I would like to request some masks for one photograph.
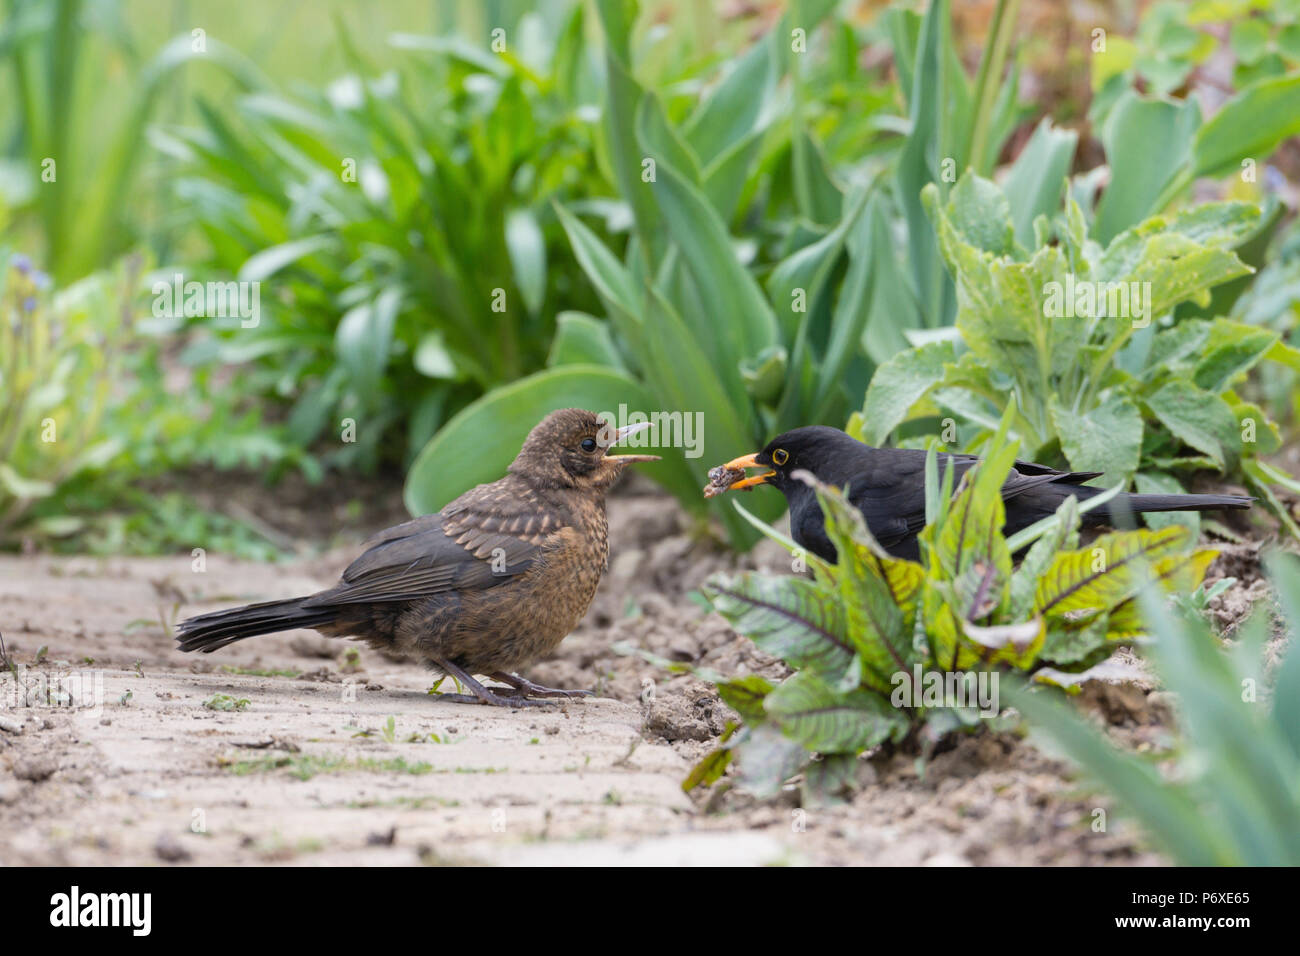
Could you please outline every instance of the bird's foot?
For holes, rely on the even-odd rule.
[[[489,675],[494,679],[510,685],[514,690],[503,693],[516,697],[564,698],[568,699],[595,696],[593,691],[582,689],[565,689],[548,687],[531,681],[518,675],[501,672],[497,672]]]
[[[547,707],[553,705],[551,701],[530,699],[525,692],[520,691],[515,683],[519,678],[507,682],[512,685],[510,690],[494,690],[487,688],[462,668],[448,661],[436,661],[437,666],[472,693],[439,694],[439,699],[451,702],[479,704],[512,708],[531,707]]]
[[[550,707],[555,705],[553,701],[516,697],[513,690],[509,691],[505,696],[494,694],[485,687],[483,694],[473,694],[445,693],[436,695],[438,700],[458,703],[477,704],[514,708],[529,707]]]

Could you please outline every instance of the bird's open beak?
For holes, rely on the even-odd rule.
[[[724,491],[741,490],[768,483],[768,479],[777,474],[772,469],[760,474],[746,477],[735,482],[728,486]],[[729,471],[743,470],[748,468],[763,467],[756,459],[758,453],[754,453],[731,460],[722,467]]]
[[[651,427],[651,422],[642,422],[625,426],[616,430],[611,446],[616,445],[628,437]],[[607,461],[626,463],[656,461],[660,460],[660,456],[639,454],[613,455],[607,453],[605,457]]]

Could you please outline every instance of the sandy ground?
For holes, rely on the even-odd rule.
[[[170,622],[201,610],[309,592],[331,583],[351,551],[269,568],[207,555],[205,572],[195,573],[190,559],[0,558],[0,629],[18,673],[0,675],[0,864],[435,864],[1141,864],[1162,862],[1111,814],[1104,832],[1093,829],[1096,809],[1110,806],[1072,778],[1068,767],[1014,734],[963,737],[920,769],[911,755],[861,759],[856,796],[837,806],[800,806],[798,789],[761,804],[737,790],[687,796],[679,783],[731,716],[705,682],[661,671],[615,647],[633,646],[728,673],[784,671],[689,598],[689,588],[735,561],[662,498],[633,491],[611,501],[612,564],[586,622],[532,676],[542,682],[594,687],[602,696],[549,709],[501,710],[438,701],[422,667],[304,631],[249,640],[207,657],[173,651]],[[1085,696],[1119,739],[1141,750],[1168,746],[1167,711],[1147,687],[1094,685]],[[761,549],[749,561],[779,565],[781,555]]]

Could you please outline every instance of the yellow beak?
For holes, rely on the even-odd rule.
[[[775,471],[770,470],[758,475],[748,476],[733,483],[724,490],[743,490],[767,483],[767,479],[775,475]],[[723,467],[731,471],[755,467],[765,467],[756,461],[757,453],[751,453],[726,463]]]

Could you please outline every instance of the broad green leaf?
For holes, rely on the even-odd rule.
[[[1197,133],[1193,149],[1192,177],[1209,176],[1217,177],[1240,171],[1242,160],[1250,158],[1261,165],[1283,141],[1300,134],[1300,72],[1263,80],[1234,95]]]
[[[657,290],[649,291],[641,359],[644,376],[659,404],[696,416],[692,421],[702,425],[702,435],[693,435],[697,447],[688,450],[683,466],[694,476],[694,504],[704,505],[698,491],[706,482],[709,463],[728,460],[753,449],[758,431],[750,402],[745,399],[738,367],[723,375],[699,347],[679,314]],[[751,528],[717,497],[709,507],[725,524],[735,545],[747,548],[755,539]],[[775,519],[785,502],[779,495],[755,497],[753,506],[762,518]]]
[[[839,372],[832,378],[832,357],[838,355],[842,363],[853,347],[851,341],[840,349],[837,336],[850,325],[849,316],[859,316],[864,325],[860,341],[869,358],[879,366],[910,347],[904,331],[919,328],[924,324],[898,258],[898,253],[884,199],[873,195],[866,212],[848,241],[850,265],[841,290],[832,327],[832,344],[828,349],[821,392],[829,394],[829,383],[839,378]]]
[[[1012,222],[1010,205],[1002,190],[991,181],[972,173],[965,173],[950,194],[946,209],[947,218],[959,239],[979,250],[997,256],[1012,256],[1015,252],[1015,234]]]
[[[910,409],[945,378],[945,364],[955,362],[955,349],[950,341],[931,343],[899,353],[877,369],[866,394],[862,411],[864,433],[861,440],[872,446],[882,445],[896,426],[906,420]]]
[[[1132,596],[1143,579],[1143,572],[1158,560],[1187,551],[1192,537],[1185,527],[1173,526],[1156,531],[1141,529],[1130,532],[1116,532],[1099,537],[1089,546],[1073,551],[1059,553],[1039,581],[1035,598],[1036,612],[1047,617],[1069,617],[1084,612],[1107,612]]]
[[[766,697],[776,685],[760,675],[750,674],[721,681],[716,684],[720,696],[724,703],[731,707],[748,725],[753,726],[764,721],[766,716],[763,704]]]
[[[1240,454],[1241,444],[1240,429],[1230,407],[1219,397],[1182,380],[1173,380],[1145,400],[1152,414],[1179,440],[1211,457],[1221,469],[1234,466]]]
[[[1161,211],[1154,206],[1166,186],[1189,160],[1195,135],[1200,123],[1199,107],[1195,100],[1176,102],[1164,99],[1144,98],[1129,90],[1114,105],[1101,131],[1101,138],[1111,170],[1110,182],[1098,206],[1092,229],[1093,236],[1103,244],[1152,213]],[[1151,150],[1151,143],[1160,143],[1160,150]]]
[[[785,780],[797,773],[810,760],[810,755],[799,742],[785,735],[777,726],[767,723],[749,729],[734,749],[735,758],[739,765],[738,784],[759,799],[768,799],[778,794]]]
[[[1195,368],[1194,381],[1198,387],[1216,395],[1229,387],[1237,376],[1247,371],[1262,359],[1279,339],[1277,332],[1220,317],[1213,322]]]
[[[826,753],[860,753],[888,739],[898,739],[908,728],[908,720],[902,712],[891,707],[881,695],[863,689],[839,694],[810,671],[800,671],[774,689],[766,698],[765,709],[784,734],[808,750]]]
[[[1127,479],[1138,467],[1142,443],[1143,427],[1141,415],[1136,405],[1124,397],[1118,395],[1080,414],[1074,414],[1053,398],[1050,405],[1053,427],[1072,470],[1104,472],[1106,483],[1111,484]]]
[[[439,331],[431,331],[422,336],[413,357],[413,364],[420,373],[430,378],[450,380],[458,380],[464,377],[456,365],[455,359],[447,347],[443,334]]]
[[[967,621],[962,622],[963,633],[967,639],[980,648],[982,661],[986,665],[1008,664],[1022,670],[1031,666],[1042,649],[1046,634],[1043,618],[1036,618],[1017,624],[976,625]]]
[[[923,574],[920,565],[890,557],[872,537],[859,510],[850,504],[839,489],[818,484],[814,486],[825,521],[826,533],[837,553],[838,563],[831,574],[815,568],[820,583],[836,589],[844,611],[845,631],[862,662],[862,680],[877,690],[886,692],[891,685],[892,675],[909,670],[914,662],[911,613]]]
[[[593,232],[566,208],[557,204],[555,209],[572,245],[575,257],[610,312],[611,319],[634,347],[639,343],[642,305],[635,281],[626,268]]]
[[[1056,554],[1064,549],[1071,549],[1077,545],[1080,517],[1078,497],[1071,495],[1064,498],[1056,513],[1057,521],[1054,527],[1033,544],[1013,572],[1011,586],[1011,600],[1008,614],[1011,620],[1025,620],[1032,610],[1035,592],[1039,578],[1044,573]]]
[[[741,634],[749,638],[763,651],[784,660],[793,667],[817,672],[830,682],[840,681],[853,658],[854,648],[846,632],[845,611],[838,597],[814,581],[798,577],[780,577],[752,572],[746,572],[736,576],[711,579],[703,589],[717,611]]]
[[[556,316],[556,332],[546,364],[551,367],[572,364],[589,364],[606,366],[620,370],[624,369],[622,358],[614,343],[607,324],[585,313],[565,310]]]
[[[366,391],[376,388],[387,366],[397,315],[403,296],[401,288],[389,287],[382,292],[372,301],[364,302],[354,307],[342,316],[336,330],[336,353],[339,360],[348,370],[356,388]]]
[[[708,787],[721,778],[730,764],[734,754],[733,749],[723,746],[719,746],[712,750],[693,767],[681,784],[682,790],[688,793],[700,786]]]
[[[751,46],[748,52],[737,60],[727,74],[698,106],[684,126],[685,138],[703,166],[708,166],[759,128],[761,117],[775,90],[779,69],[775,43],[783,41],[779,27]]]

